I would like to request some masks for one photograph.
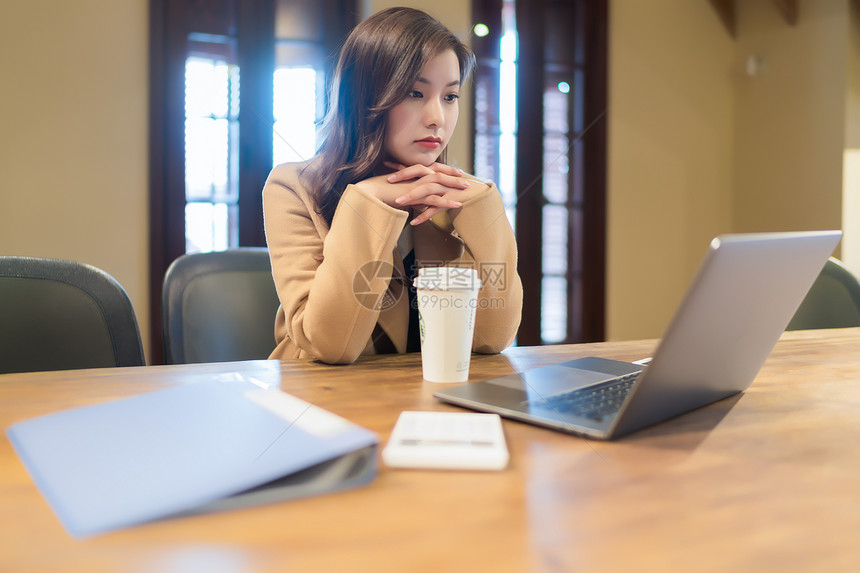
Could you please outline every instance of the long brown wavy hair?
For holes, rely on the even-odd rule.
[[[330,88],[330,108],[323,125],[324,141],[311,167],[306,172],[320,213],[330,226],[336,209],[347,185],[361,181],[373,175],[383,162],[387,112],[406,98],[426,63],[443,52],[451,50],[456,54],[459,64],[461,85],[465,84],[475,65],[475,57],[471,50],[440,22],[424,12],[415,9],[399,7],[382,11],[361,22],[350,34],[343,45]],[[445,162],[444,150],[438,161]]]

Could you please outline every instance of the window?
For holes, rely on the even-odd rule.
[[[322,3],[315,0],[278,0],[275,31],[274,114],[275,123],[273,132],[274,164],[292,161],[305,161],[313,155],[318,145],[318,130],[326,109],[326,87],[336,50],[326,33],[326,14]]]
[[[356,21],[355,0],[150,0],[151,97],[150,288],[153,357],[156,362],[160,353],[161,282],[170,263],[184,253],[227,249],[232,247],[265,245],[261,193],[266,177],[275,163],[307,159],[315,152],[317,126],[325,111],[325,84],[338,46]]]
[[[238,209],[239,91],[239,69],[235,62],[235,42],[225,38],[197,39],[193,33],[189,39],[189,52],[185,66],[185,251],[189,253],[220,250],[238,246]]]
[[[602,340],[604,336],[605,213],[606,1],[548,0],[539,3],[508,0],[473,0],[473,15],[476,26],[473,44],[479,62],[475,80],[475,175],[497,182],[517,236],[524,300],[523,321],[517,338],[520,344],[564,343]]]
[[[476,20],[473,44],[477,59],[477,67],[474,80],[475,100],[474,118],[475,174],[478,178],[496,183],[503,198],[510,223],[516,230],[516,188],[515,184],[516,148],[516,70],[517,38],[513,0],[501,2],[491,1],[486,18]]]

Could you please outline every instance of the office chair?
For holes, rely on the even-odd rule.
[[[787,330],[836,328],[860,326],[860,281],[838,260],[831,257],[826,263],[822,271],[788,325]]]
[[[186,254],[175,260],[166,273],[163,288],[163,335],[165,363],[170,364],[266,359],[275,348],[274,322],[279,303],[272,275],[268,250],[261,247],[242,247],[219,252]]]
[[[71,261],[28,257],[0,256],[0,373],[22,372],[144,365],[145,361],[138,324],[131,302],[121,285],[107,273],[87,264]]]

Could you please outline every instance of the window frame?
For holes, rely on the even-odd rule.
[[[606,152],[608,0],[518,0],[515,5],[519,50],[517,58],[517,149],[543,150],[546,133],[544,126],[544,107],[545,71],[554,65],[547,61],[547,18],[553,17],[550,9],[563,6],[572,10],[573,22],[565,24],[574,36],[572,58],[576,70],[571,87],[576,99],[568,109],[568,138],[574,143],[569,148],[567,270],[567,337],[559,343],[595,342],[605,340],[606,270]],[[519,345],[540,345],[545,343],[542,337],[543,243],[543,209],[547,202],[541,190],[544,174],[544,160],[542,151],[516,154],[516,234],[519,253],[518,269],[524,288],[523,315],[517,339]],[[498,58],[498,37],[492,31],[500,28],[501,0],[473,0],[473,23],[482,22],[490,24],[491,36],[472,40],[479,61]]]
[[[150,75],[149,178],[149,223],[150,357],[153,364],[162,363],[162,283],[169,264],[185,253],[185,63],[188,52],[188,36],[191,32],[236,37],[237,61],[241,75],[239,125],[239,153],[238,246],[266,246],[261,192],[272,166],[273,80],[275,65],[275,13],[277,0],[149,0]],[[335,54],[345,36],[357,22],[356,0],[319,0],[323,14],[324,48],[327,54]],[[326,59],[326,73],[329,78],[335,58]]]

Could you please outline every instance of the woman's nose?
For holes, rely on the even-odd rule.
[[[431,100],[425,105],[424,114],[424,122],[426,127],[440,127],[443,121],[443,115],[440,101]]]

